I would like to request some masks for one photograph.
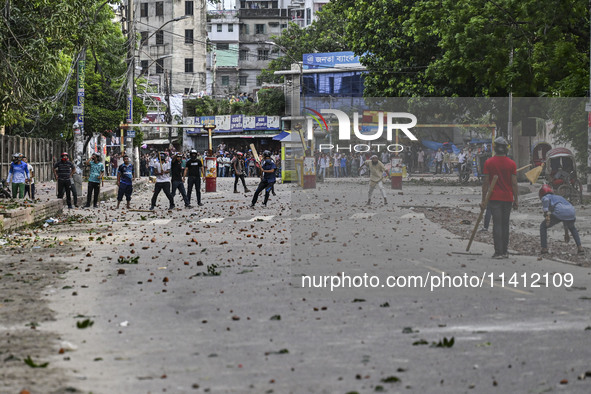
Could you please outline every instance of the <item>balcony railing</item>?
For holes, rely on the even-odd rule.
[[[288,18],[288,9],[239,9],[239,18],[268,18],[279,17]]]

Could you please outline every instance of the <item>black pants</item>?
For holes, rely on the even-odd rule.
[[[94,192],[93,206],[96,207],[98,206],[98,200],[100,192],[100,183],[96,182],[93,182],[89,181],[88,184],[87,196],[86,207],[90,206],[91,199]]]
[[[200,177],[196,176],[189,176],[188,179],[188,185],[187,200],[190,205],[190,203],[193,187],[194,186],[196,187],[195,188],[197,199],[198,204],[201,204],[201,194],[200,187],[201,181]]]
[[[24,195],[27,196],[27,193],[32,201],[33,200],[35,199],[35,185],[34,183],[32,184],[26,184],[25,186],[25,190]]]
[[[169,208],[174,208],[174,202],[173,197],[170,191],[171,186],[170,182],[161,182],[155,184],[154,192],[151,201],[151,207],[155,207],[157,200],[157,198],[161,190],[164,191],[164,192],[170,203]]]
[[[133,187],[131,184],[127,185],[127,184],[120,183],[120,185],[118,189],[118,192],[117,201],[122,201],[124,195],[126,198],[127,203],[131,200],[131,196],[133,191]]]
[[[508,253],[510,219],[510,215],[513,203],[505,201],[498,201],[489,201],[488,205],[491,209],[493,224],[493,235],[495,254],[499,255],[503,255]]]
[[[435,174],[441,174],[442,172],[442,166],[443,162],[441,161],[436,161],[435,172]]]
[[[260,183],[253,197],[251,205],[252,203],[253,207],[256,203],[258,199],[259,194],[264,190],[265,190],[265,195],[263,204],[266,205],[271,191],[273,188],[275,182],[268,182],[267,180],[263,179]]]
[[[245,190],[245,191],[248,189],[245,182],[245,178],[244,174],[239,174],[241,175],[235,175],[234,190],[235,191],[237,191],[237,187],[239,179],[240,179]]]
[[[70,179],[63,180],[59,179],[58,179],[58,199],[62,199],[64,195],[64,191],[66,195],[66,201],[69,208],[73,207],[72,206],[71,195],[71,189],[72,191]]]
[[[176,190],[180,190],[179,191],[184,201],[185,205],[186,206],[190,205],[190,201],[188,199],[184,184],[182,181],[172,181],[172,193],[171,191],[173,198],[174,198],[176,194]]]

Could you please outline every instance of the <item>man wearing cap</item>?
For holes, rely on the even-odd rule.
[[[244,188],[245,194],[251,191],[246,187],[245,176],[245,164],[243,154],[242,152],[237,152],[235,157],[232,160],[232,164],[234,171],[235,176],[234,187],[234,193],[239,193],[237,189],[237,185],[239,180],[240,179]]]
[[[70,210],[72,208],[71,193],[71,182],[70,180],[76,170],[76,168],[73,163],[69,160],[67,151],[61,154],[61,160],[54,164],[54,175],[57,182],[58,195],[58,199],[62,199],[65,191],[66,197],[67,205]]]
[[[256,203],[258,199],[259,194],[265,189],[265,195],[263,205],[266,207],[269,197],[269,195],[274,185],[276,180],[275,176],[276,166],[271,157],[271,153],[267,150],[263,152],[263,159],[261,168],[263,173],[261,181],[257,189],[254,194],[251,204],[251,208],[255,208]]]
[[[495,251],[492,258],[497,259],[508,258],[508,251],[510,220],[511,208],[518,209],[518,189],[516,171],[516,163],[506,156],[508,151],[508,144],[504,137],[498,137],[494,142],[494,149],[495,155],[486,161],[483,168],[484,178],[482,189],[482,199],[481,206],[482,210],[486,208],[485,201],[488,190],[494,176],[497,174],[498,178],[489,200],[489,206],[492,214],[493,226],[493,238]]]
[[[188,199],[184,184],[185,179],[184,174],[184,170],[182,164],[182,160],[183,158],[181,153],[176,153],[173,160],[171,164],[172,192],[173,199],[176,194],[176,190],[178,189],[183,199],[186,208],[192,208]]]
[[[154,210],[160,190],[164,192],[169,201],[169,210],[173,209],[175,208],[174,201],[172,195],[170,191],[171,187],[170,178],[170,172],[171,166],[167,159],[165,152],[160,152],[160,160],[154,169],[154,173],[156,176],[156,181],[154,190],[151,202],[150,210]]]
[[[190,203],[192,192],[194,186],[196,193],[198,206],[204,206],[201,202],[201,193],[200,189],[201,185],[201,178],[205,178],[203,163],[197,151],[193,149],[190,152],[190,158],[186,162],[185,168],[183,176],[187,178],[188,186],[187,195],[187,199],[190,205]]]
[[[116,209],[119,209],[120,204],[124,195],[126,198],[126,207],[130,210],[130,205],[131,197],[133,190],[132,181],[134,173],[134,169],[133,164],[130,163],[130,159],[126,153],[123,157],[123,163],[118,167],[117,174],[117,184],[118,188],[117,203]]]
[[[370,160],[365,161],[361,168],[367,167],[370,173],[369,190],[367,205],[371,205],[371,197],[376,186],[378,186],[381,192],[385,206],[387,203],[386,194],[383,185],[383,175],[386,169],[383,163],[379,161],[377,155],[372,155]]]
[[[85,208],[89,208],[91,200],[93,193],[94,193],[93,205],[94,209],[98,207],[98,200],[100,192],[101,181],[104,175],[104,167],[97,153],[93,153],[90,159],[86,160],[86,165],[90,167],[87,192],[87,199],[86,203]]]
[[[29,180],[30,177],[27,164],[22,162],[22,154],[16,153],[13,156],[13,161],[10,166],[7,182],[12,183],[12,197],[13,199],[17,197],[20,199],[24,198],[25,185]]]

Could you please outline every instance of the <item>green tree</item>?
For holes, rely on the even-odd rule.
[[[272,53],[279,57],[272,60],[267,68],[263,70],[259,78],[261,82],[265,82],[278,83],[282,81],[282,77],[273,75],[274,71],[289,69],[294,61],[301,62],[305,53],[324,52],[334,52],[351,50],[345,41],[345,20],[343,15],[338,13],[336,9],[336,2],[328,2],[318,13],[318,20],[314,21],[308,28],[300,28],[296,23],[289,23],[288,27],[278,36],[272,36],[271,40],[278,45],[272,47]]]

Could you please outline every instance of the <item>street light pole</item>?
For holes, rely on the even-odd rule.
[[[295,59],[294,57],[289,54],[286,48],[274,42],[270,41],[266,41],[263,43],[275,46],[282,50],[284,54],[292,60],[292,62],[296,64],[299,68],[299,77],[300,81],[299,85],[301,89],[301,93],[302,103],[304,108],[306,107],[305,98],[305,89],[303,77],[303,64]],[[302,108],[299,108],[300,113]],[[299,105],[299,99],[298,102]],[[293,117],[293,112],[292,115]]]
[[[128,24],[127,28],[128,36],[128,75],[127,88],[128,92],[127,107],[127,115],[126,124],[133,124],[133,102],[135,78],[135,41],[134,18],[134,9],[133,0],[128,0],[128,10],[127,8]],[[139,156],[134,159],[133,150],[133,139],[129,134],[134,135],[133,131],[126,129],[125,152],[130,159],[136,166],[136,173],[139,166]]]

